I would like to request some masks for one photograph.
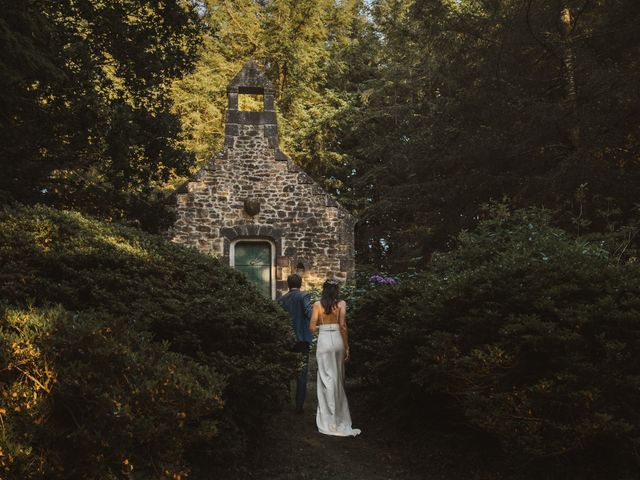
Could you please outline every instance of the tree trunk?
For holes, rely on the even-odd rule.
[[[577,91],[575,75],[575,62],[574,53],[572,45],[572,39],[574,27],[573,18],[568,0],[560,0],[560,22],[561,44],[561,55],[563,66],[563,76],[565,92],[564,108],[566,112],[565,121],[566,129],[569,140],[574,148],[578,148],[580,141],[580,129],[578,119],[577,96]]]

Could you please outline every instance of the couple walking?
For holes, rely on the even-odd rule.
[[[323,284],[321,300],[311,305],[309,294],[300,290],[302,282],[300,275],[294,274],[287,278],[289,292],[280,298],[279,302],[290,315],[297,342],[294,349],[303,356],[303,365],[297,378],[296,395],[296,411],[301,414],[305,398],[308,370],[309,351],[312,340],[312,334],[317,331],[318,337],[316,352],[317,366],[317,387],[318,405],[316,413],[316,422],[319,433],[337,436],[356,436],[362,432],[358,429],[353,429],[347,399],[344,388],[344,363],[349,360],[349,347],[346,320],[346,303],[339,299],[339,287],[336,281],[328,280]]]

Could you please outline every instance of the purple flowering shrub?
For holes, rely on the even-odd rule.
[[[356,309],[360,299],[372,289],[382,286],[391,286],[396,285],[401,281],[399,276],[394,277],[381,274],[373,274],[362,272],[356,272],[356,277],[354,282],[346,282],[340,283],[340,298],[346,302],[348,311],[351,312]],[[314,284],[309,286],[307,290],[311,295],[312,303],[321,299],[322,287]]]
[[[369,277],[368,278],[370,284],[375,285],[395,285],[398,283],[398,279],[390,276],[378,275],[373,275]]]

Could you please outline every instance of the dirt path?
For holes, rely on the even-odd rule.
[[[359,403],[355,388],[347,383],[347,394],[350,400],[350,408],[355,427],[364,430],[360,436],[352,438],[331,437],[318,433],[315,424],[316,396],[315,392],[316,386],[315,381],[311,380],[308,386],[307,399],[303,415],[294,413],[292,405],[276,416],[268,434],[268,438],[263,447],[257,454],[257,466],[243,473],[244,478],[256,478],[272,480],[298,479],[309,480],[413,480],[430,478],[416,471],[414,463],[407,452],[403,451],[401,446],[393,441],[391,435],[386,435],[377,424],[375,416],[363,411]]]

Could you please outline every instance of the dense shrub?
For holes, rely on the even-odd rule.
[[[186,454],[190,465],[224,464],[240,459],[259,438],[263,423],[280,404],[286,384],[294,367],[288,348],[291,338],[287,319],[276,304],[260,295],[242,275],[220,264],[217,260],[128,228],[94,221],[74,213],[57,211],[43,207],[27,208],[21,207],[0,212],[0,299],[20,309],[31,303],[36,308],[58,303],[69,311],[84,313],[112,329],[131,329],[148,340],[150,347],[161,348],[155,343],[166,342],[168,351],[179,356],[165,358],[188,363],[194,361],[208,369],[211,376],[224,378],[224,387],[217,383],[222,409],[216,416],[216,439],[195,435]],[[58,362],[60,368],[90,370],[93,363],[99,368],[98,354],[83,350],[87,356],[82,364]],[[70,343],[81,344],[83,330],[68,330]],[[91,384],[97,377],[89,375],[83,388],[100,390],[102,384]],[[69,434],[51,425],[57,435]],[[126,338],[124,330],[115,334],[115,338]],[[160,436],[169,447],[173,439]],[[141,408],[135,415],[144,415],[145,409]],[[153,422],[151,416],[138,420]],[[105,456],[111,447],[103,445]],[[145,372],[136,377],[142,382]]]
[[[464,422],[498,439],[506,452],[540,458],[559,457],[600,448],[598,455],[589,457],[589,461],[602,462],[614,449],[627,466],[638,461],[637,451],[640,444],[640,289],[640,265],[620,262],[609,254],[603,243],[593,244],[570,238],[565,232],[551,227],[545,212],[530,210],[485,220],[474,232],[461,234],[456,250],[435,257],[428,271],[398,285],[374,289],[361,298],[352,324],[354,358],[361,358],[360,374],[374,385],[386,404],[414,419],[443,416],[451,422]],[[606,465],[606,469],[623,468],[623,464]]]
[[[166,345],[151,341],[149,335],[137,331],[128,325],[85,313],[73,315],[59,307],[50,309],[5,310],[0,329],[0,385],[2,389],[0,408],[5,417],[0,465],[15,478],[117,478],[122,473],[132,473],[141,478],[168,478],[190,472],[185,453],[198,443],[216,441],[218,420],[223,416],[223,378],[210,367],[201,365],[188,357],[168,351]]]
[[[393,277],[374,274],[364,271],[356,271],[353,279],[348,282],[342,282],[339,287],[340,299],[345,301],[347,305],[348,317],[350,317],[350,313],[356,308],[361,298],[366,297],[372,289],[378,288],[382,286],[393,285],[397,284],[400,278],[407,278],[413,275],[405,274]],[[311,298],[314,302],[320,300],[322,291],[321,285],[311,285],[307,291],[311,294]]]

